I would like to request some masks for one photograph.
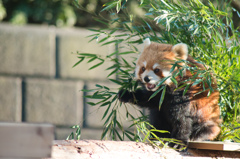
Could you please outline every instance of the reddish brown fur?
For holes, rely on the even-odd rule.
[[[212,127],[212,135],[209,136],[209,140],[212,140],[217,137],[217,136],[220,132],[219,124],[221,123],[220,116],[220,110],[218,105],[219,97],[219,91],[215,90],[217,89],[216,81],[213,77],[213,82],[211,86],[214,90],[214,92],[212,92],[208,97],[209,89],[208,91],[209,86],[205,83],[205,87],[206,91],[196,95],[195,94],[201,91],[203,91],[203,83],[200,83],[194,86],[190,86],[188,93],[189,93],[191,98],[190,101],[190,108],[191,106],[193,113],[194,111],[198,117],[199,115],[199,120],[202,120],[199,122],[204,122],[213,121],[209,124],[211,124],[215,123],[215,127]],[[205,68],[202,64],[196,63],[189,55],[187,60],[196,65],[201,69],[205,69]],[[187,79],[192,77],[192,74],[187,69],[186,76],[183,78]]]
[[[191,86],[185,94],[184,93],[185,86],[176,90],[176,82],[172,82],[169,77],[164,83],[165,85],[164,89],[160,90],[157,88],[160,80],[165,76],[170,76],[179,71],[180,67],[186,64],[192,67],[196,67],[201,70],[205,70],[205,66],[195,61],[188,53],[187,45],[182,43],[172,46],[172,45],[152,43],[149,42],[140,56],[136,64],[135,74],[137,78],[145,87],[137,89],[131,92],[127,90],[119,90],[119,99],[121,102],[137,104],[140,107],[150,108],[150,122],[157,130],[168,130],[170,134],[166,133],[157,132],[156,135],[161,138],[174,138],[180,140],[187,145],[189,140],[212,140],[217,137],[220,131],[219,123],[221,123],[219,105],[218,107],[219,93],[217,87],[216,81],[212,75],[211,86],[214,91],[208,96],[210,86],[204,81],[201,83]],[[181,71],[183,75],[175,77],[179,86],[185,84],[186,80],[191,79],[197,72],[191,72],[187,69]],[[188,61],[186,62],[182,62],[171,73],[170,71],[174,63],[180,59]],[[159,110],[159,102],[162,98],[163,92],[165,92],[164,100],[161,104],[161,108]],[[189,80],[187,83],[191,85],[195,80]],[[170,147],[174,147],[175,143],[169,143]],[[202,88],[204,84],[205,89]],[[177,147],[180,148],[182,144]],[[199,80],[202,77],[198,77]]]
[[[199,83],[198,85],[193,86],[189,88],[188,92],[190,95],[190,107],[192,112],[196,114],[199,118],[199,122],[204,122],[208,123],[208,121],[210,125],[215,125],[212,129],[212,133],[209,137],[210,140],[213,140],[219,134],[220,130],[219,125],[221,122],[220,118],[219,120],[220,114],[220,110],[218,104],[219,96],[219,92],[215,89],[217,89],[216,81],[213,77],[213,82],[211,86],[214,90],[214,92],[209,96],[208,97],[209,89],[208,91],[209,86],[205,83],[205,85],[206,91],[203,92],[197,95],[194,95],[197,93],[202,91],[203,89],[203,83]],[[143,62],[147,60],[147,65],[146,69],[152,69],[152,66],[156,63],[160,64],[161,68],[164,69],[170,70],[172,66],[174,60],[178,60],[176,59],[179,58],[175,53],[171,51],[173,46],[172,45],[164,44],[152,43],[147,47],[145,48],[142,54],[138,60],[137,65],[140,66],[140,70],[143,66]],[[190,66],[195,66],[199,68],[200,69],[205,69],[205,67],[201,64],[197,63],[192,57],[188,55],[187,61],[191,62]],[[179,77],[176,78],[178,82],[191,78],[193,76],[189,70],[186,70],[186,74],[183,78]],[[163,76],[160,71],[158,75],[162,78]],[[176,86],[172,83],[170,87],[174,87]],[[139,71],[139,77],[142,72],[142,71]]]

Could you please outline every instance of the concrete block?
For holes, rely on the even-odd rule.
[[[22,82],[20,78],[5,77],[1,76],[0,79],[0,121],[5,121],[9,122],[13,121],[20,122],[22,118],[22,97],[21,82]]]
[[[99,105],[97,106],[92,106],[86,103],[85,114],[86,119],[85,123],[87,127],[99,128],[103,128],[103,125],[107,118],[110,113],[112,112],[113,108],[115,109],[116,107],[117,111],[117,120],[125,127],[129,127],[132,123],[131,118],[129,115],[127,118],[126,113],[128,112],[134,116],[136,118],[141,116],[141,114],[139,112],[140,109],[137,106],[129,104],[122,104],[120,107],[120,103],[117,99],[117,103],[116,105],[112,104],[111,108],[110,108],[106,117],[102,120],[102,118],[108,106],[99,107]],[[98,84],[107,86],[108,87],[112,90],[110,91],[114,91],[118,92],[118,86],[114,84],[108,83],[98,83]],[[88,89],[92,89],[96,88],[94,83],[92,82],[87,84]],[[96,103],[100,100],[86,98],[86,102],[92,102]]]
[[[24,75],[29,76],[42,76],[55,77],[55,34],[53,29],[47,27],[27,26],[14,26],[7,24],[0,24],[0,51],[1,55],[0,62],[0,73],[3,74]]]
[[[28,122],[44,122],[51,123],[57,125],[70,126],[78,124],[82,121],[83,111],[83,107],[82,92],[79,90],[83,89],[84,83],[77,81],[68,81],[37,79],[26,79],[25,89],[26,93],[25,106],[24,119]]]
[[[55,140],[66,140],[69,134],[70,135],[74,130],[75,129],[71,129],[69,126],[69,128],[55,127]]]
[[[100,140],[101,138],[101,134],[102,136],[103,129],[86,128],[83,128],[81,131],[81,139],[85,139],[83,140],[87,139]]]
[[[19,123],[1,122],[0,125],[0,153],[1,158],[20,158],[24,159],[37,158],[50,158],[51,156],[51,150],[52,144],[54,137],[54,126],[50,124],[39,124],[23,123]]]
[[[58,64],[59,68],[58,73],[61,78],[78,78],[88,80],[105,80],[110,71],[105,71],[106,68],[110,67],[113,63],[109,61],[107,61],[102,65],[92,70],[87,70],[91,67],[100,62],[100,61],[97,60],[93,62],[89,63],[86,62],[89,60],[85,60],[77,66],[73,68],[74,64],[79,61],[77,54],[76,55],[77,52],[82,53],[95,53],[103,57],[113,52],[114,52],[115,46],[111,45],[102,46],[102,47],[95,41],[93,41],[89,43],[87,42],[91,39],[86,37],[94,33],[92,32],[91,32],[86,29],[75,29],[71,28],[73,29],[58,30],[57,33],[57,50],[59,62]]]

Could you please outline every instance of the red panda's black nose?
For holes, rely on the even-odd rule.
[[[144,81],[148,83],[150,80],[148,76],[145,76],[144,79]]]

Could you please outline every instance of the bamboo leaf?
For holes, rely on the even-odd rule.
[[[106,11],[104,10],[109,10],[115,7],[116,7],[116,6],[118,2],[114,1],[113,2],[109,2],[103,5],[104,6],[106,7],[102,9],[101,12]]]
[[[161,79],[161,80],[157,85],[157,87],[161,86],[169,77],[170,79],[170,76],[166,77],[165,77]]]
[[[107,77],[109,77],[114,74],[118,71],[118,68],[116,68],[116,69],[109,73]]]
[[[130,68],[130,64],[123,58],[121,58],[128,68],[129,66]]]
[[[96,55],[97,54],[87,53],[79,53],[78,55],[89,57],[95,57]]]
[[[159,103],[159,111],[161,108],[161,106],[164,100],[166,90],[166,86],[164,86],[164,88],[162,92],[161,97]]]
[[[188,89],[190,86],[190,84],[187,84],[183,92],[183,96],[187,93]]]
[[[119,55],[123,55],[135,53],[134,51],[125,51],[127,52],[123,52],[119,53]]]
[[[79,140],[80,140],[81,134],[81,128],[79,128],[81,127],[77,128],[76,133],[76,139]]]
[[[102,60],[102,61],[88,69],[91,70],[103,64],[104,62],[104,60]]]
[[[110,104],[104,113],[103,118],[102,116],[102,120],[105,118],[108,113],[111,106]],[[107,124],[109,120],[112,116],[113,114],[113,110],[109,115],[107,119],[104,124],[105,126]]]
[[[107,20],[106,22],[102,20],[99,18],[94,18],[94,20],[106,25],[107,27],[108,25]]]
[[[153,132],[165,133],[169,133],[170,135],[170,132],[165,130],[152,129],[150,130]]]
[[[74,137],[74,133],[72,131],[71,133],[67,138],[66,140],[68,140],[72,139],[73,141]]]
[[[108,36],[104,38],[99,41],[99,43],[101,43],[105,41],[111,37],[109,36]]]
[[[92,62],[98,58],[96,57],[94,57],[90,59],[87,63],[88,63]]]
[[[101,32],[101,30],[99,29],[94,29],[92,28],[87,30],[95,32]]]
[[[88,89],[90,90],[86,89],[82,89],[81,91],[86,92],[93,92],[97,90],[95,89]]]
[[[101,136],[101,139],[103,139],[106,135],[109,130],[110,126],[109,124],[104,130]]]
[[[173,76],[172,75],[171,80],[177,87],[178,83],[175,77]]]
[[[162,90],[163,90],[164,87],[162,87],[160,88],[152,94],[148,100],[149,101],[153,98]]]
[[[203,79],[196,79],[194,83],[191,85],[193,86],[197,85],[203,81]]]
[[[144,138],[142,142],[144,142],[149,138],[150,132],[151,131],[148,131]]]
[[[104,87],[98,84],[94,85],[99,88],[103,88]]]
[[[174,68],[178,65],[176,63],[171,67],[170,72],[171,73],[176,69]]]
[[[117,125],[121,131],[122,129],[123,131],[123,126],[117,121],[116,120]]]
[[[118,40],[113,40],[105,43],[100,46],[102,46],[114,43],[117,44],[121,43],[123,40],[124,39],[116,39]]]
[[[119,85],[122,85],[122,82],[119,81],[114,79],[108,79],[111,81]]]
[[[100,105],[100,107],[106,106],[107,105],[111,105],[111,102],[109,101],[106,102]]]
[[[113,56],[117,54],[118,54],[119,51],[116,51],[107,56],[108,58]]]
[[[92,106],[96,106],[96,104],[92,102],[88,102],[86,103]]]
[[[93,41],[93,40],[97,40],[99,36],[95,36],[87,42],[89,42],[89,43]]]
[[[86,57],[79,57],[80,59],[78,62],[73,65],[73,68],[80,64],[85,58]]]
[[[121,0],[118,0],[116,8],[117,12],[118,14],[121,8]]]
[[[177,87],[174,91],[178,90],[186,86],[188,84],[185,84],[187,83],[183,84]]]
[[[124,133],[128,137],[128,139],[130,139],[131,141],[134,141],[134,139],[130,135],[134,136],[134,134],[129,131],[126,130]],[[129,135],[130,134],[130,135]]]
[[[114,130],[120,140],[123,141],[123,139],[120,135],[118,131],[115,129]]]

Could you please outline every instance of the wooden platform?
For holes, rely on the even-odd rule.
[[[240,153],[240,143],[225,142],[211,141],[203,141],[199,142],[195,141],[197,142],[189,142],[189,148],[199,149],[210,150],[228,151],[239,151]]]
[[[189,142],[189,146],[188,151],[193,156],[216,158],[233,158],[240,159],[240,143],[223,142],[213,141],[202,141],[200,142]]]

